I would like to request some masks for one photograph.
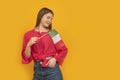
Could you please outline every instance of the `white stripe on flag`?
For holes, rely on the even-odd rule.
[[[61,40],[61,38],[59,34],[55,35],[54,37],[52,37],[54,44],[55,44]]]

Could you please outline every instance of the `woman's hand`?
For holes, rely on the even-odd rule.
[[[29,41],[27,45],[28,46],[30,47],[31,46],[37,42],[38,38],[39,37],[32,37]]]
[[[56,60],[53,56],[52,58],[50,58],[47,64],[49,67],[54,67],[56,64]]]

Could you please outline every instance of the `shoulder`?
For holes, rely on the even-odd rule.
[[[35,33],[34,30],[35,29],[30,29],[32,30],[29,30],[24,33],[24,37],[29,37],[33,34]]]

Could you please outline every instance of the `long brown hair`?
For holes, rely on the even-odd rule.
[[[40,24],[42,18],[45,14],[50,13],[54,16],[54,14],[52,10],[45,7],[41,9],[40,9],[39,13],[38,11],[37,19],[36,23],[35,28]],[[48,28],[48,29],[52,29],[52,23],[51,23]]]

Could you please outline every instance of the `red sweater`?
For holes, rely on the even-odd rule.
[[[67,49],[63,41],[61,39],[61,41],[57,47],[55,45],[52,40],[52,39],[48,34],[45,36],[39,39],[36,43],[31,46],[31,54],[30,58],[28,58],[26,57],[24,51],[25,53],[25,49],[27,44],[31,37],[38,37],[38,38],[47,33],[49,32],[41,32],[41,33],[34,30],[34,29],[32,30],[31,30],[25,33],[24,36],[23,40],[22,55],[22,62],[23,64],[27,64],[31,62],[33,60],[41,60],[43,61],[42,66],[46,67],[45,66],[47,62],[46,57],[55,57],[55,60],[56,58],[58,64],[61,65],[62,65],[64,59],[67,53]]]

